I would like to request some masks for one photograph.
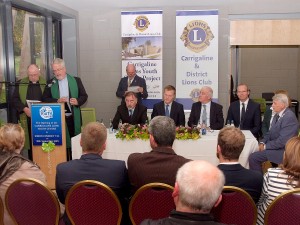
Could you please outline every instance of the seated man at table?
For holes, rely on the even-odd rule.
[[[200,124],[205,123],[207,127],[209,127],[214,130],[219,130],[223,128],[224,124],[224,119],[223,115],[222,106],[218,104],[211,101],[212,100],[213,92],[212,88],[207,86],[203,86],[200,91],[199,100],[199,102],[193,103],[188,123],[188,126],[192,127],[195,126],[200,123]]]
[[[173,119],[169,117],[163,116],[157,116],[151,120],[149,127],[150,140],[150,144],[152,148],[152,152],[140,153],[133,153],[129,155],[127,164],[128,168],[129,179],[132,186],[135,191],[142,186],[146,184],[154,182],[158,182],[165,183],[170,185],[174,185],[175,181],[176,173],[179,167],[190,160],[176,154],[172,147],[173,143],[175,139],[176,131],[176,127]]]
[[[175,123],[176,126],[185,126],[185,117],[183,105],[175,101],[174,100],[176,96],[176,89],[172,85],[168,85],[164,88],[164,92],[163,101],[162,101],[158,103],[153,106],[153,111],[151,115],[152,120],[155,116],[167,116],[173,119]]]
[[[217,156],[219,159],[220,163],[218,166],[220,170],[224,172],[225,178],[225,186],[235,186],[243,189],[248,192],[255,202],[257,202],[260,196],[262,188],[263,182],[263,178],[262,174],[256,171],[250,170],[243,167],[238,161],[241,153],[245,145],[245,136],[240,129],[233,127],[226,127],[219,131],[218,135]]]
[[[212,217],[209,215],[212,208],[217,206],[222,201],[222,192],[224,184],[224,175],[218,168],[205,161],[192,161],[185,164],[178,170],[174,190],[172,195],[177,210],[173,210],[168,218],[156,220],[147,219],[142,222],[141,225],[185,225],[189,224],[200,225],[200,224],[220,225],[222,223],[214,222]]]
[[[261,141],[258,147],[260,151],[252,153],[249,157],[249,163],[250,169],[256,170],[262,172],[262,163],[268,161],[275,164],[280,164],[283,160],[283,156],[285,145],[290,138],[297,136],[299,127],[298,121],[295,114],[292,110],[288,108],[289,104],[289,99],[287,95],[283,94],[275,94],[273,97],[273,101],[272,108],[275,113],[274,117],[272,121],[270,130],[269,130]]]
[[[56,191],[59,199],[62,204],[65,204],[66,195],[71,187],[78,182],[84,180],[94,180],[99,181],[107,185],[113,189],[120,199],[121,203],[125,203],[125,198],[129,193],[129,185],[127,169],[124,161],[103,159],[101,155],[106,148],[107,130],[104,125],[97,122],[91,122],[86,125],[83,130],[81,136],[80,144],[82,147],[83,154],[80,159],[73,160],[66,162],[57,165],[56,180]],[[65,224],[71,224],[65,212],[64,218]],[[122,209],[126,211],[126,208]]]
[[[120,106],[118,106],[117,111],[113,120],[113,129],[117,129],[120,122],[125,123],[134,124],[132,125],[139,124],[146,124],[147,118],[147,108],[140,103],[138,103],[138,100],[135,93],[133,92],[126,92],[125,97],[125,104],[123,103],[122,102]]]

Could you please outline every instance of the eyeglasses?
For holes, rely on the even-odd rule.
[[[55,72],[59,72],[63,70],[65,68],[61,67],[63,68],[60,68],[52,71],[55,73]]]

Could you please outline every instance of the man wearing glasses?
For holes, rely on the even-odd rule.
[[[78,77],[74,77],[66,73],[66,69],[64,60],[59,58],[55,58],[52,63],[52,69],[55,77],[49,81],[43,95],[43,102],[47,102],[51,103],[54,102],[61,103],[65,103],[65,107],[66,113],[65,112],[67,129],[66,131],[67,147],[67,157],[69,161],[71,158],[71,143],[70,138],[80,133],[81,133],[81,116],[80,107],[87,101],[88,97],[84,87],[80,78]]]

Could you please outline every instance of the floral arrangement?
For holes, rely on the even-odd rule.
[[[123,123],[119,128],[119,130],[116,134],[116,138],[129,140],[140,139],[144,140],[148,140],[149,138],[149,134],[147,125],[132,125],[127,123]],[[195,140],[200,138],[200,134],[199,129],[196,128],[184,127],[181,126],[176,128],[176,139],[182,140],[186,140],[191,139]]]
[[[176,128],[176,139],[183,140],[191,139],[195,140],[200,138],[200,132],[198,128],[196,127],[193,128],[189,127],[183,127],[181,126]]]
[[[51,141],[47,142],[49,143],[43,142],[42,145],[42,150],[47,153],[48,153],[54,150],[55,146],[55,145],[56,144]]]
[[[123,123],[119,128],[119,130],[117,134],[116,133],[116,138],[119,138],[123,140],[125,139],[127,140],[140,139],[145,140],[149,139],[149,134],[147,125],[132,125],[127,123]]]

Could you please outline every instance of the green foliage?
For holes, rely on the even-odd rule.
[[[53,151],[55,148],[55,143],[54,143],[51,141],[47,142],[49,143],[43,142],[42,145],[42,150],[47,153]]]

